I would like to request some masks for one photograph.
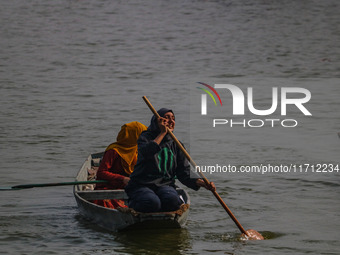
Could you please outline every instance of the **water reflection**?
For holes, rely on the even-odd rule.
[[[91,239],[92,247],[87,247],[88,250],[94,252],[105,251],[105,253],[114,254],[118,253],[121,254],[163,254],[176,255],[187,254],[187,251],[192,249],[192,238],[189,231],[185,228],[179,229],[133,229],[117,232],[111,232],[86,219],[79,214],[75,215],[75,219],[78,224],[79,225],[75,228],[82,233],[82,239]]]
[[[121,243],[121,248],[114,250],[120,252],[125,252],[129,254],[161,254],[174,255],[187,254],[186,250],[187,251],[192,248],[191,241],[190,233],[187,229],[183,228],[184,229],[174,229],[132,230],[127,231],[123,232],[119,232],[115,234],[115,241]]]

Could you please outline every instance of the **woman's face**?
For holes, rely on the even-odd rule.
[[[162,117],[166,119],[167,119],[166,125],[170,131],[173,131],[175,126],[175,118],[173,113],[172,112],[168,112]]]

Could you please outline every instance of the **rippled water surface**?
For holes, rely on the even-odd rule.
[[[157,109],[164,106],[173,109],[176,115],[176,135],[190,150],[192,157],[201,165],[231,165],[235,166],[269,164],[339,164],[340,129],[339,102],[340,53],[339,4],[336,0],[314,1],[96,1],[59,0],[55,1],[14,1],[2,1],[0,39],[0,75],[1,105],[0,109],[1,187],[7,187],[19,184],[73,181],[79,168],[90,153],[101,151],[114,140],[122,123],[136,120],[148,125],[151,114],[140,97],[146,94]],[[310,171],[300,173],[207,173],[208,179],[215,182],[219,193],[245,228],[252,228],[262,233],[266,240],[259,242],[240,241],[238,229],[212,195],[206,191],[190,192],[192,204],[188,224],[183,230],[110,233],[83,219],[78,213],[71,186],[29,189],[18,191],[1,191],[0,206],[0,254],[338,254],[340,249],[338,238],[340,226],[339,200],[340,172],[314,173]],[[283,118],[298,119],[299,125],[295,128],[249,128],[220,126],[212,129],[212,118],[232,119],[231,104],[225,92],[219,90],[225,105],[217,109],[209,100],[209,116],[200,116],[200,97],[203,92],[197,89],[199,80],[211,84],[235,84],[245,92],[247,87],[253,87],[256,106],[265,109],[271,104],[271,87],[301,87],[310,90],[312,97],[306,106],[313,116],[304,116],[297,109],[289,108],[289,115]],[[273,117],[281,118],[279,110]],[[247,113],[246,118],[254,118]]]

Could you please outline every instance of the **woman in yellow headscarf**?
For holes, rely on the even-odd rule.
[[[137,156],[138,152],[137,141],[141,133],[147,129],[146,126],[136,121],[134,121],[123,125],[117,137],[117,141],[109,145],[106,150],[97,172],[97,180],[107,180],[109,183],[101,184],[97,184],[96,189],[124,189],[130,179],[129,177],[132,172],[137,161]],[[114,200],[95,200],[93,202],[99,205],[111,208],[126,207],[126,206],[122,200]]]

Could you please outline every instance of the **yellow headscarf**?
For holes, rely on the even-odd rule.
[[[109,145],[105,151],[113,149],[118,153],[121,158],[121,162],[125,172],[129,175],[133,172],[134,166],[137,161],[137,156],[138,150],[137,141],[141,133],[148,128],[140,122],[135,121],[123,125],[117,137],[117,141]]]

